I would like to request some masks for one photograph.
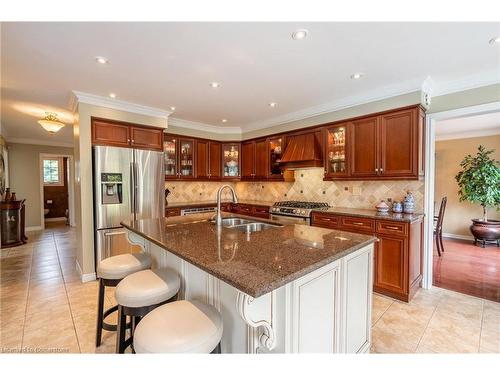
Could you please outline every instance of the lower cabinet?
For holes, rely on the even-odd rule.
[[[249,204],[238,204],[227,202],[223,202],[225,203],[221,203],[221,211],[226,212],[230,212],[250,216],[267,219],[270,217],[269,212],[269,206],[265,206]],[[165,216],[168,217],[181,216],[181,209],[186,207],[166,207],[165,212]],[[193,208],[195,205],[189,207]]]
[[[312,219],[312,225],[331,229],[335,229],[376,236],[379,241],[375,243],[374,260],[374,291],[403,301],[409,302],[420,286],[422,278],[422,259],[423,251],[422,247],[423,225],[422,220],[411,222],[404,222],[386,219],[382,220],[347,216],[327,213],[313,212]]]

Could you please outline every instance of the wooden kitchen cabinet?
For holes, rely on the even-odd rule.
[[[100,145],[120,147],[129,147],[162,151],[163,128],[158,128],[138,125],[106,119],[92,118],[91,121],[92,145]]]
[[[261,218],[269,219],[270,216],[269,211],[270,207],[268,206],[249,204],[238,203],[232,205],[232,212],[244,215],[256,217]]]
[[[325,180],[348,177],[349,175],[349,162],[350,158],[349,151],[349,143],[350,137],[347,136],[350,127],[349,123],[342,123],[337,125],[325,128],[323,136],[325,143]]]
[[[379,241],[375,243],[374,262],[374,291],[403,301],[409,302],[420,286],[422,278],[423,244],[422,240],[423,232],[423,220],[418,220],[411,222],[404,222],[396,220],[383,219],[375,219],[364,217],[352,216],[321,212],[313,212],[311,225],[320,227],[376,236]]]
[[[285,142],[283,141],[283,137],[276,137],[274,138],[268,138],[267,143],[268,141],[268,151],[267,149],[268,155],[269,164],[268,171],[268,179],[277,180],[283,180],[283,172],[280,167],[280,161],[283,153]]]
[[[216,141],[196,140],[196,173],[195,175],[198,180],[221,180],[221,143]]]
[[[268,171],[268,162],[267,139],[261,139],[242,143],[242,157],[241,155],[242,171],[241,176],[242,180],[263,180],[267,179]]]
[[[222,143],[222,178],[225,180],[239,180],[241,173],[241,165],[240,150],[241,146],[240,143],[231,142],[233,143]]]
[[[165,210],[165,216],[167,217],[171,217],[180,216],[181,214],[181,209],[180,207],[168,208],[168,206]]]
[[[379,141],[378,132],[378,117],[370,117],[357,120],[351,122],[350,140],[351,145],[350,160],[350,177],[373,178],[378,176],[379,154],[379,149],[378,145]]]
[[[165,135],[163,144],[165,169],[165,180],[180,179],[191,180],[195,178],[195,140],[187,138]]]

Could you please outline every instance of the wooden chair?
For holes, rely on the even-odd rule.
[[[434,216],[434,232],[438,256],[441,256],[441,253],[444,252],[444,248],[442,238],[442,228],[447,201],[447,197],[443,197],[441,203],[438,216]]]

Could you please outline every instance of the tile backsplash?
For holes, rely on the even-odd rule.
[[[295,170],[295,182],[242,182],[230,183],[235,189],[239,199],[267,201],[294,200],[317,201],[324,201],[335,207],[373,208],[380,200],[389,198],[401,200],[408,190],[412,191],[415,198],[415,206],[418,211],[423,211],[424,180],[410,180],[400,181],[396,180],[380,181],[323,181],[323,168],[318,168]],[[217,189],[223,184],[219,182],[166,182],[166,187],[170,188],[171,194],[169,198],[169,202],[178,202],[206,200],[215,200]],[[230,194],[227,190],[224,195],[225,199],[230,199]]]

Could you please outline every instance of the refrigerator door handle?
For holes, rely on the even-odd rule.
[[[138,174],[138,166],[137,162],[134,162],[134,193],[133,191],[134,199],[134,210],[136,214],[138,214],[140,194],[139,190],[138,181],[139,181]]]
[[[134,164],[132,161],[130,164],[130,210],[132,214],[134,214],[136,210],[135,201],[135,192],[136,194],[135,188],[136,184],[135,179],[135,171]]]

